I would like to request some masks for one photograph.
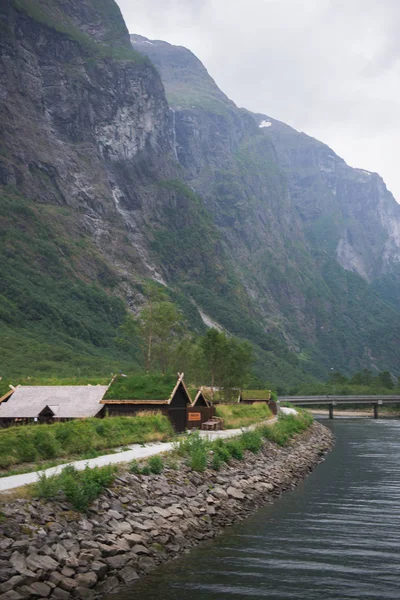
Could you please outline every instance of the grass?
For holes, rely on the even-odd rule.
[[[64,498],[71,503],[74,508],[82,512],[87,512],[91,502],[101,494],[103,490],[111,484],[114,480],[118,469],[115,465],[109,465],[101,468],[97,467],[93,468],[86,467],[84,471],[78,471],[71,464],[63,469],[59,475],[47,476],[44,472],[40,476],[38,482],[34,485],[33,496],[49,500],[50,499]]]
[[[232,429],[244,427],[270,418],[272,414],[266,403],[258,403],[250,405],[241,404],[229,405],[216,405],[216,416],[220,417],[224,419],[224,427],[227,429]]]
[[[158,413],[139,414],[134,417],[117,417],[102,419],[86,419],[48,425],[37,425],[17,427],[0,430],[0,468],[5,469],[18,465],[51,459],[66,458],[79,454],[90,455],[102,450],[134,443],[142,443],[150,441],[162,441],[173,436],[174,433],[170,422],[165,416]]]
[[[177,378],[172,375],[150,374],[138,374],[127,377],[118,376],[112,384],[105,395],[105,399],[160,400],[164,400],[169,398],[176,384]]]
[[[272,427],[264,426],[260,429],[263,436],[273,442],[281,446],[286,446],[295,434],[299,433],[307,429],[313,423],[313,418],[310,413],[297,407],[295,408],[298,412],[298,416],[290,415],[281,416],[277,422]]]
[[[257,454],[262,448],[265,438],[281,446],[285,446],[296,434],[307,429],[313,422],[312,414],[300,409],[298,416],[286,416],[279,418],[278,422],[271,426],[260,426],[251,431],[244,432],[239,436],[227,440],[219,439],[214,441],[201,437],[198,432],[194,432],[178,441],[175,446],[174,452],[179,457],[186,458],[188,466],[195,471],[202,472],[209,466],[218,471],[224,463],[229,463],[231,459],[243,460],[245,450]]]

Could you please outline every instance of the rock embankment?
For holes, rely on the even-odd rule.
[[[315,422],[307,431],[300,435],[285,449],[267,441],[259,454],[246,453],[244,462],[233,461],[218,472],[210,469],[202,473],[193,472],[182,462],[177,468],[167,467],[161,475],[142,476],[126,473],[118,477],[112,487],[93,503],[86,516],[73,511],[67,503],[20,499],[1,504],[0,541],[0,599],[18,600],[23,598],[92,599],[110,594],[123,585],[129,585],[160,563],[171,559],[201,542],[213,538],[225,527],[244,518],[265,503],[301,482],[316,465],[323,460],[322,456],[333,446],[333,437],[330,430]]]

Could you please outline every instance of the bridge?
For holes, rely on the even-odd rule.
[[[379,406],[400,403],[400,395],[350,395],[346,396],[340,395],[322,395],[320,396],[279,396],[278,400],[282,402],[289,402],[294,405],[303,406],[327,406],[329,410],[329,418],[333,419],[334,406],[345,405],[372,405],[374,412],[374,418],[378,419],[378,410]]]

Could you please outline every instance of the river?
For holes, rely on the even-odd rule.
[[[120,600],[219,600],[245,598],[324,600],[366,599],[373,600],[400,600],[400,420],[336,419],[324,423],[331,427],[337,438],[335,448],[301,486],[258,511],[253,517],[231,528],[214,541],[154,571],[129,590],[118,594]]]

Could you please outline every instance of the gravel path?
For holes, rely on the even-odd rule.
[[[65,466],[72,465],[78,470],[83,470],[87,465],[91,468],[98,466],[128,462],[145,458],[158,454],[170,451],[173,447],[173,443],[169,442],[151,442],[145,445],[135,444],[129,445],[129,450],[101,456],[91,459],[86,459],[67,463],[41,471],[40,473],[44,472],[48,476],[59,473]],[[38,480],[38,471],[1,478],[0,479],[0,492],[2,492],[26,485],[34,483]],[[259,423],[246,428],[209,432],[200,432],[201,435],[210,439],[227,438],[240,435],[243,430],[255,429]],[[276,417],[264,423],[270,425],[276,422]]]

